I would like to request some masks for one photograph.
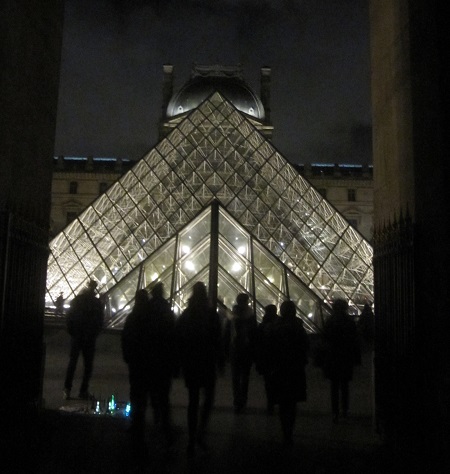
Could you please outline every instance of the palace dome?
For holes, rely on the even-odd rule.
[[[242,78],[240,70],[232,67],[216,66],[211,67],[203,66],[204,67],[196,66],[193,71],[190,79],[177,93],[172,96],[167,108],[167,117],[173,117],[191,110],[195,108],[213,93],[217,91],[235,106],[238,110],[259,120],[264,120],[265,116],[264,108],[260,99],[257,95],[246,83]]]

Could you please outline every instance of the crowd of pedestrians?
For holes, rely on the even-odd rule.
[[[145,415],[148,401],[150,401],[155,423],[160,425],[168,443],[172,442],[170,407],[170,391],[173,378],[182,375],[188,394],[187,424],[188,428],[188,456],[194,456],[197,448],[207,450],[207,427],[213,407],[217,375],[223,375],[226,361],[230,364],[234,412],[241,415],[247,407],[250,374],[253,365],[264,380],[268,416],[273,414],[277,405],[283,439],[286,446],[291,446],[296,417],[296,403],[306,401],[307,391],[305,367],[308,363],[310,344],[302,319],[297,317],[295,303],[287,299],[282,303],[278,314],[276,305],[267,305],[262,320],[259,325],[247,293],[238,294],[231,312],[222,304],[219,311],[211,305],[205,284],[197,281],[193,287],[187,306],[177,319],[164,295],[163,283],[154,284],[149,293],[144,288],[136,292],[134,306],[125,323],[121,336],[123,358],[129,369],[131,416],[130,432],[137,450],[145,452]],[[357,325],[348,313],[348,303],[339,298],[332,304],[332,314],[324,324],[320,365],[326,378],[330,379],[330,396],[333,421],[338,422],[340,416],[346,417],[349,409],[349,383],[352,378],[354,366],[360,364],[361,358]],[[103,323],[103,307],[101,299],[95,293],[96,283],[92,280],[86,289],[72,301],[67,318],[69,332],[71,336],[71,350],[64,388],[65,399],[70,396],[78,356],[82,352],[84,359],[84,372],[79,397],[89,398],[88,386],[92,371],[96,340]],[[373,314],[367,306],[358,331],[366,338],[373,338]]]

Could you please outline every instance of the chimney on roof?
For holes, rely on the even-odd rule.
[[[173,93],[173,66],[169,64],[165,64],[167,65],[163,65],[163,71],[164,75],[163,80],[163,87],[162,96],[163,94],[162,103],[162,119],[164,120],[166,117],[167,109],[168,105]]]
[[[261,67],[261,83],[260,96],[265,110],[265,114],[266,122],[269,123],[271,122],[270,113],[271,112],[270,105],[270,99],[271,77],[271,68],[267,67]]]

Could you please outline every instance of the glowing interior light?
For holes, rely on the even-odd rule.
[[[235,262],[232,266],[232,271],[236,272],[240,271],[242,267],[241,266],[238,262]]]
[[[194,263],[192,261],[188,260],[185,264],[185,268],[188,270],[194,271],[195,269]]]
[[[186,245],[184,245],[181,247],[182,253],[183,255],[191,253],[190,252],[190,247]]]
[[[238,248],[238,252],[242,255],[246,253],[246,247],[244,246],[239,246]]]
[[[105,284],[107,281],[106,274],[100,281],[101,284]]]
[[[152,281],[156,280],[158,278],[158,274],[156,273],[154,273],[151,277]]]
[[[269,276],[267,277],[270,282],[273,283],[274,283],[274,278],[271,276]]]
[[[313,317],[313,313],[309,313],[308,316],[309,319],[312,319]]]

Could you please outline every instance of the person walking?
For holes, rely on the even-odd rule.
[[[176,327],[180,365],[186,386],[188,390],[188,434],[189,438],[187,452],[190,457],[194,456],[197,443],[201,448],[206,449],[205,434],[214,402],[215,389],[217,370],[222,372],[224,367],[224,360],[222,347],[221,322],[217,311],[210,305],[205,285],[201,282],[196,282],[193,287],[192,295],[189,299],[187,307],[178,319]],[[199,420],[200,392],[204,393],[204,400]]]
[[[137,444],[142,446],[144,440],[145,424],[145,415],[148,398],[150,397],[155,422],[161,426],[169,444],[171,443],[171,429],[169,397],[172,379],[175,369],[175,319],[169,303],[164,297],[164,288],[162,283],[158,282],[151,290],[151,299],[145,289],[137,290],[135,298],[135,304],[125,323],[121,336],[122,351],[124,360],[128,364],[130,385],[131,423],[130,430]]]
[[[272,368],[272,361],[273,357],[270,346],[270,337],[273,325],[278,320],[277,307],[273,303],[266,306],[263,318],[257,329],[255,365],[256,371],[263,376],[267,403],[267,414],[271,416],[274,412],[274,388],[272,385],[272,379],[270,376],[270,372]]]
[[[347,417],[349,408],[349,383],[352,379],[354,366],[361,364],[361,353],[358,338],[357,328],[355,323],[348,313],[348,302],[342,299],[336,299],[332,305],[332,314],[325,323],[323,331],[323,337],[326,349],[326,354],[324,364],[324,374],[330,381],[331,406],[332,410],[333,422],[338,422],[341,406],[343,417]]]
[[[56,312],[55,310],[56,316],[61,317],[64,315],[64,299],[63,292],[60,292],[59,296],[56,299]]]
[[[307,401],[305,367],[308,362],[309,340],[301,319],[296,317],[296,307],[293,301],[287,300],[282,303],[280,309],[280,316],[272,325],[269,331],[268,340],[269,351],[272,355],[268,369],[268,378],[273,389],[273,402],[279,405],[279,416],[285,445],[289,447],[293,445],[293,434],[296,418],[296,406],[298,402]]]
[[[366,302],[361,313],[358,320],[357,328],[360,334],[364,347],[367,351],[371,351],[373,349],[374,335],[375,331],[374,327],[375,323],[374,314],[370,304]]]
[[[72,301],[67,316],[67,329],[71,337],[70,352],[69,361],[65,378],[63,396],[65,400],[71,397],[72,384],[80,352],[83,355],[84,371],[79,393],[79,398],[87,400],[92,397],[88,390],[93,368],[93,364],[95,352],[96,340],[103,326],[104,314],[104,306],[96,294],[97,282],[93,280],[90,280],[86,289],[80,292]]]
[[[233,402],[235,413],[239,414],[243,412],[247,406],[249,382],[251,367],[253,363],[255,355],[255,347],[257,328],[257,322],[256,317],[249,305],[249,295],[245,293],[237,294],[236,304],[233,308],[232,313],[232,317],[227,323],[225,336],[230,362],[233,392]]]

